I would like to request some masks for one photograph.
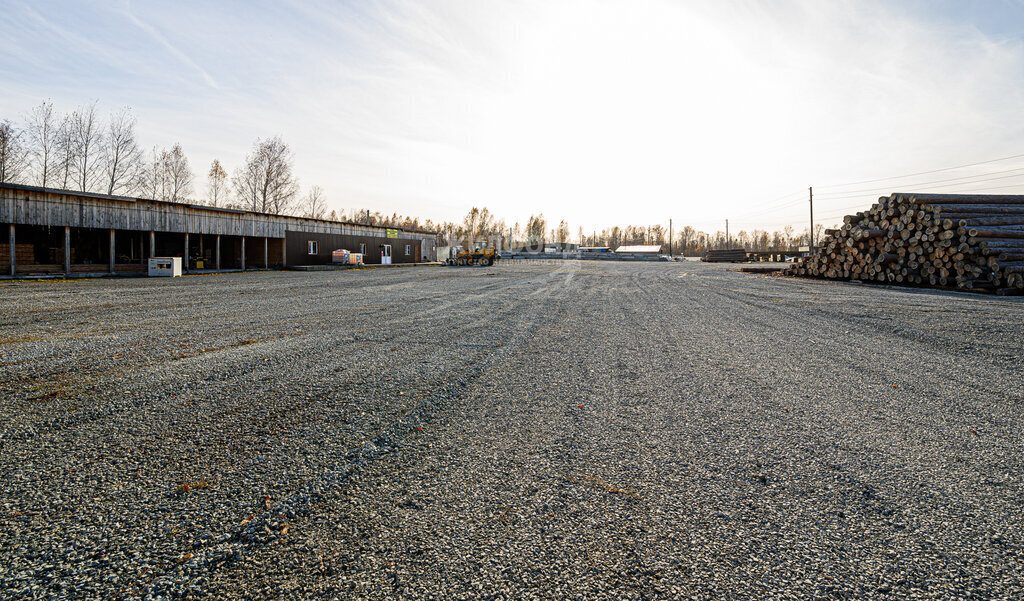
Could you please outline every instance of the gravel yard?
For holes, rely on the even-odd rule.
[[[492,268],[417,268],[315,273],[271,272],[161,279],[0,282],[0,598],[659,599],[955,598],[1022,599],[1024,589],[1024,300],[743,274],[726,264],[547,262],[502,263]]]

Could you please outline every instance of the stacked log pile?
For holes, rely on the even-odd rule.
[[[748,259],[745,249],[720,249],[718,250],[708,250],[703,260],[706,262],[744,262]]]
[[[826,231],[816,253],[799,260],[786,272],[793,275],[940,287],[1013,294],[1024,293],[1024,196],[896,193],[879,199],[869,210],[845,217],[841,229]]]

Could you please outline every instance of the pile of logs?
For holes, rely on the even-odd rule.
[[[745,262],[747,259],[747,254],[745,249],[720,249],[718,250],[708,250],[705,255],[702,261],[709,262]]]
[[[792,275],[955,288],[1009,294],[1024,294],[1024,196],[896,193],[879,199],[869,210],[845,217],[843,226],[836,230],[827,230],[815,253],[798,261],[786,271]]]

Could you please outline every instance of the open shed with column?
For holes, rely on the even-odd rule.
[[[395,262],[419,262],[433,259],[427,253],[434,248],[434,232],[397,230],[381,227],[205,206],[6,184],[0,184],[0,254],[7,262],[6,276],[44,275],[143,274],[150,256],[181,257],[185,272],[237,270],[329,263],[332,251],[343,247],[358,253],[360,243],[367,248],[367,263],[380,263],[380,254],[368,251],[389,245]],[[316,253],[310,253],[308,241],[316,241]]]

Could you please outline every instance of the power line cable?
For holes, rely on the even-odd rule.
[[[961,182],[952,184],[925,186],[915,191],[925,192],[933,190],[969,185],[989,181],[993,181],[1020,177],[1024,177],[1024,174],[1016,174],[1012,175],[980,179],[968,182]],[[837,200],[849,198],[855,198],[863,196],[863,194],[852,194],[848,195],[827,197],[823,200]],[[877,192],[883,189],[876,189]]]
[[[925,186],[942,183],[959,181],[960,180],[976,180],[977,178],[986,178],[988,176],[1024,171],[1024,167],[1021,167],[1012,169],[981,174],[923,182],[897,184],[900,186]],[[827,192],[820,195],[821,198],[826,199],[833,195],[840,194],[844,195],[848,194],[876,192],[884,188],[869,188],[867,189],[846,191],[829,193]],[[964,181],[965,184],[974,182],[968,181]],[[1019,173],[1016,175],[1024,175],[1024,173]],[[976,181],[989,181],[984,179]]]
[[[1024,158],[1024,153],[1011,156],[973,163],[938,169],[908,174],[904,175],[858,181],[841,184],[836,184],[821,186],[821,188],[833,188],[892,180],[897,179],[904,179],[910,177],[959,169],[998,162],[1019,158]]]

